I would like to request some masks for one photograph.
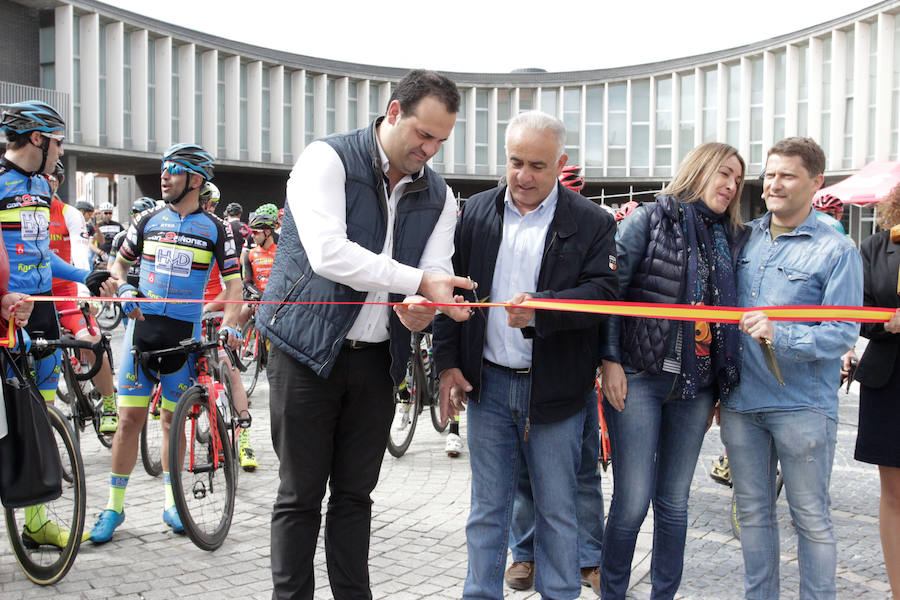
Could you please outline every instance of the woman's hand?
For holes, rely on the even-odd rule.
[[[627,392],[627,379],[621,364],[616,362],[603,360],[603,373],[601,384],[604,397],[614,409],[621,412],[625,407],[625,400]]]
[[[0,300],[0,316],[9,322],[11,316],[15,321],[15,325],[19,327],[23,327],[27,325],[29,319],[33,309],[34,303],[30,301],[25,301],[26,295],[19,293],[10,292],[3,296],[2,300]]]
[[[895,334],[900,333],[900,309],[897,309],[888,322],[884,326],[885,330],[891,333]]]

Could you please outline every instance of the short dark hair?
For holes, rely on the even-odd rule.
[[[460,96],[456,84],[446,77],[433,71],[416,69],[409,72],[396,86],[391,96],[390,102],[397,100],[403,113],[408,115],[414,112],[417,105],[421,99],[429,95],[434,96],[442,103],[449,113],[458,114],[460,103]]]
[[[826,160],[824,152],[820,146],[811,138],[799,137],[790,137],[777,142],[768,152],[767,157],[773,154],[784,156],[799,156],[810,177],[815,177],[820,174],[824,173]]]
[[[28,144],[31,132],[17,133],[8,129],[5,133],[7,140],[7,148],[10,149],[17,150],[22,148]]]

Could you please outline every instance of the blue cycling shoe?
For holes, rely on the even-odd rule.
[[[180,518],[178,514],[176,506],[174,505],[163,511],[163,521],[170,527],[171,527],[174,533],[183,533],[184,529]]]
[[[90,538],[93,544],[107,543],[111,538],[116,528],[123,523],[125,519],[124,510],[120,513],[110,509],[106,509],[101,514],[90,533]]]

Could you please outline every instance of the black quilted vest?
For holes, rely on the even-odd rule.
[[[659,196],[657,203],[645,204],[649,211],[649,241],[647,249],[624,295],[625,300],[637,302],[664,303],[678,303],[683,298],[686,260],[684,238],[679,219],[679,203],[671,195]],[[671,343],[670,336],[675,334],[678,320],[626,317],[623,321],[621,341],[622,363],[636,369],[655,374],[661,373],[663,363]]]

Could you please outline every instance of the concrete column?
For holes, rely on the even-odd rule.
[[[124,144],[124,125],[123,121],[124,107],[124,25],[121,21],[108,24],[105,28],[106,42],[106,60],[107,72],[106,76],[107,96],[107,115],[105,116],[107,125],[107,145],[112,148],[122,148]]]
[[[148,30],[139,30],[131,32],[131,92],[132,146],[135,150],[148,151]]]
[[[99,145],[99,33],[99,15],[95,13],[82,14],[79,20],[80,30],[80,106],[82,143],[89,145]]]
[[[679,161],[680,133],[680,110],[681,104],[680,100],[681,80],[681,76],[677,73],[672,73],[672,135],[671,164],[671,173],[675,174]],[[606,154],[606,145],[604,141],[604,157]],[[604,125],[609,122],[605,120]]]
[[[846,111],[845,102],[846,58],[846,35],[843,31],[835,30],[832,33],[831,81],[830,148],[824,148],[826,154],[827,164],[826,170],[841,170],[842,166],[844,143],[844,126]]]
[[[196,124],[195,105],[196,83],[196,68],[195,53],[196,49],[194,44],[184,44],[178,48],[179,92],[178,102],[179,110],[179,129],[177,138],[173,143],[188,142],[200,143],[200,140],[195,139]]]
[[[224,59],[225,67],[225,158],[236,160],[240,159],[240,56],[229,56]]]
[[[694,70],[695,87],[694,100],[694,147],[700,145],[703,139],[702,135],[703,123],[703,106],[704,100],[703,89],[705,81],[702,70],[697,66]],[[630,128],[631,122],[629,118],[628,123],[628,129],[630,137]],[[629,111],[630,109],[630,101],[629,103]]]
[[[379,116],[383,116],[386,112],[387,107],[391,97],[391,82],[384,82],[379,85],[379,99],[378,112]]]
[[[626,129],[625,148],[626,152],[625,165],[625,173],[626,177],[631,175],[632,151],[632,123],[633,119],[632,102],[632,80],[628,79],[626,83]],[[699,129],[699,124],[695,131]]]
[[[717,110],[716,139],[721,142],[725,142],[727,135],[728,88],[728,71],[726,65],[720,62],[717,66]]]
[[[800,65],[799,56],[799,52],[796,46],[792,44],[786,47],[785,70],[785,137],[797,136],[798,130],[798,113],[799,85],[800,75],[805,65]]]
[[[750,147],[751,94],[752,80],[752,66],[750,60],[746,57],[741,57],[740,63],[741,81],[740,92],[741,96],[740,103],[739,150],[742,156],[746,157],[749,164]]]
[[[247,65],[247,146],[249,161],[262,162],[262,72],[263,66],[261,61],[254,61]]]
[[[55,26],[54,30],[55,54],[55,86],[58,91],[68,94],[69,106],[65,107],[71,120],[74,108],[73,103],[73,31],[74,15],[72,5],[66,4],[55,8]],[[73,123],[67,123],[67,134],[71,138],[74,131]]]
[[[648,162],[649,168],[649,173],[652,177],[656,164],[656,158],[655,154],[656,146],[657,102],[657,95],[656,90],[657,80],[657,76],[651,76],[649,84],[649,133],[648,138],[649,158]],[[583,124],[585,116],[585,103],[583,100],[581,112]],[[582,91],[582,98],[584,101],[585,95],[585,90]],[[584,152],[584,143],[582,139],[582,152]]]
[[[822,139],[822,126],[821,128],[823,106],[822,97],[823,73],[823,56],[822,39],[813,37],[809,39],[808,87],[809,91],[808,108],[808,136],[821,144]]]
[[[875,159],[881,161],[888,160],[890,156],[892,130],[892,83],[894,64],[894,59],[895,15],[887,13],[879,13],[877,22],[878,32],[877,40],[878,46],[876,67],[875,136]]]
[[[854,77],[853,86],[854,102],[853,115],[848,117],[852,118],[853,126],[852,161],[851,166],[855,169],[865,166],[869,143],[868,136],[869,132],[868,119],[870,100],[869,86],[870,66],[870,26],[866,23],[858,21],[855,24],[855,38],[853,63]]]
[[[270,162],[280,164],[284,162],[284,66],[278,65],[269,68],[270,104],[270,121],[269,125],[270,131]]]
[[[497,88],[492,88],[489,93],[488,114],[488,173],[493,175],[497,173],[497,126],[498,118],[497,114],[498,108],[498,92]]]
[[[775,77],[775,59],[774,55],[770,50],[763,53],[763,89],[762,122],[763,126],[762,137],[762,147],[764,152],[773,145],[774,131]]]
[[[348,104],[349,88],[350,82],[349,77],[343,77],[335,81],[335,132],[347,132],[350,128],[348,121]]]
[[[155,130],[154,135],[156,143],[156,150],[160,153],[172,145],[172,37],[157,38],[154,43],[155,55]]]
[[[356,128],[366,127],[369,123],[369,105],[371,89],[370,80],[366,79],[359,82],[357,89],[357,101],[358,107]]]
[[[292,96],[292,116],[291,120],[292,126],[292,153],[294,161],[298,159],[305,146],[305,90],[306,70],[299,70],[293,72],[291,76]]]
[[[327,134],[327,74],[316,75],[314,81],[314,116],[313,120],[314,130],[314,137],[317,139],[323,137]]]
[[[202,118],[201,129],[202,147],[215,156],[218,152],[217,103],[218,67],[218,50],[210,50],[203,53],[201,61],[202,76]]]
[[[465,150],[466,172],[470,174],[475,174],[476,152],[476,122],[477,110],[476,103],[477,99],[476,88],[473,87],[461,92],[468,94],[466,112],[466,146]]]

